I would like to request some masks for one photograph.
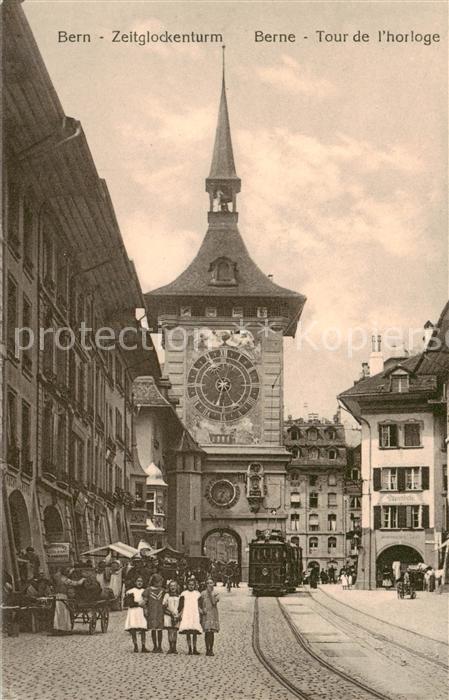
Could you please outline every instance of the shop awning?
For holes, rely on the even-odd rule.
[[[111,550],[117,553],[121,556],[128,558],[132,558],[136,554],[138,550],[130,545],[120,542],[116,542],[111,544],[110,544],[87,551],[82,553],[82,556],[102,556],[107,554],[109,550]]]

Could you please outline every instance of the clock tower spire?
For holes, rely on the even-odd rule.
[[[218,212],[229,213],[236,213],[236,196],[241,190],[241,181],[236,172],[231,135],[229,115],[226,93],[225,68],[225,46],[223,46],[223,63],[221,97],[211,166],[209,175],[206,179],[206,190],[209,194],[210,202],[210,213]]]

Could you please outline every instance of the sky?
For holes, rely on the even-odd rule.
[[[369,354],[371,333],[390,334],[389,346],[400,343],[397,328],[416,352],[426,320],[436,321],[447,298],[447,4],[443,2],[163,2],[28,0],[22,4],[66,114],[81,120],[100,176],[107,182],[129,256],[134,260],[144,293],[173,280],[193,258],[206,232],[208,201],[203,185],[210,166],[220,91],[221,53],[220,44],[155,44],[111,43],[112,31],[223,33],[226,48],[227,93],[236,166],[243,185],[238,204],[240,230],[255,262],[279,284],[308,296],[296,339],[285,339],[285,413],[297,417],[312,412],[330,418],[335,412],[337,394],[352,385]],[[377,43],[377,31],[441,35],[439,43]],[[254,42],[254,32],[297,34],[295,43]],[[60,31],[92,34],[92,43],[59,43]],[[345,43],[317,42],[317,31],[349,34]],[[351,41],[358,29],[371,35],[369,43]]]

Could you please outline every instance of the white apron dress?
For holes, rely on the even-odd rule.
[[[169,629],[176,629],[179,625],[179,621],[173,619],[172,615],[178,616],[179,595],[170,595],[166,593],[163,600],[164,614],[164,628]]]
[[[197,590],[192,591],[186,590],[181,593],[180,598],[184,598],[184,606],[182,611],[182,615],[179,627],[179,633],[195,632],[202,633],[202,628],[200,622],[200,617],[198,603],[201,594]]]
[[[140,607],[129,607],[127,613],[125,625],[125,630],[147,630],[147,622],[145,617],[143,608],[139,606]],[[140,603],[142,600],[142,596],[145,589],[135,587],[128,590],[126,594],[133,594],[135,603]]]

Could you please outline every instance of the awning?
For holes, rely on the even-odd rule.
[[[121,556],[128,558],[132,558],[136,554],[138,550],[131,546],[121,542],[116,542],[111,544],[96,548],[82,553],[82,556],[102,556],[107,554],[108,550],[111,550],[117,553]]]
[[[166,556],[182,557],[186,557],[186,554],[177,550],[173,548],[169,545],[166,545],[166,546],[156,550],[153,550],[152,554],[159,556],[168,555]]]

